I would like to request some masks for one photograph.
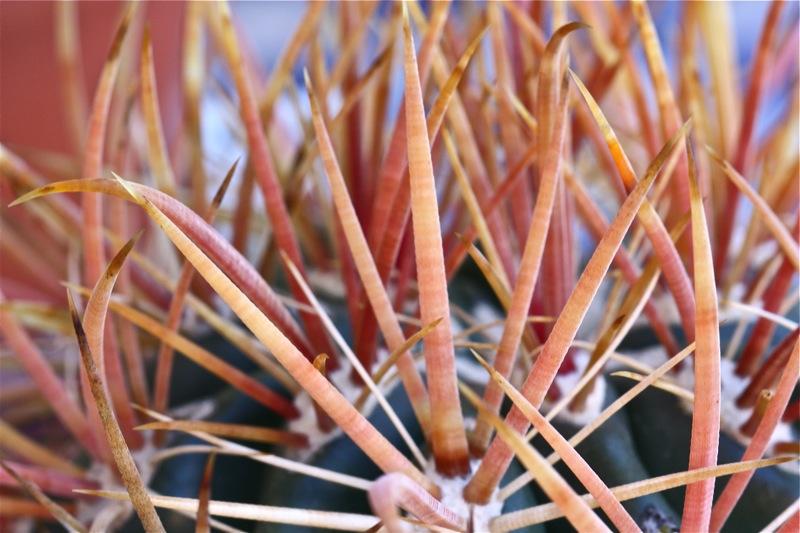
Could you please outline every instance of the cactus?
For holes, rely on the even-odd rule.
[[[154,56],[159,50],[143,8],[125,8],[90,104],[81,82],[75,5],[57,6],[58,51],[74,153],[61,156],[9,144],[0,146],[4,262],[0,310],[5,361],[0,398],[0,525],[11,528],[57,521],[70,530],[219,530],[702,531],[797,530],[798,495],[798,211],[797,4],[771,3],[744,62],[736,54],[730,6],[720,3],[410,3],[309,3],[268,75],[261,74],[228,3],[188,3],[182,9],[181,113],[160,103]],[[277,4],[250,6],[268,14]]]

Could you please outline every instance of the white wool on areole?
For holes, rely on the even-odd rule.
[[[111,466],[101,462],[94,462],[86,473],[86,478],[96,482],[105,490],[118,490],[125,491],[125,487],[118,481],[116,474],[116,470]],[[108,501],[102,498],[81,498],[77,500],[76,518],[82,523],[91,523],[102,512],[108,512]],[[120,507],[115,507],[115,512],[119,512]],[[134,508],[129,503],[131,512]]]
[[[297,461],[306,462],[326,445],[343,434],[342,429],[337,426],[329,432],[325,432],[320,429],[317,422],[317,412],[312,397],[306,392],[302,390],[294,397],[294,404],[299,413],[299,417],[288,422],[287,430],[307,436],[309,444],[306,448],[291,449],[290,453]],[[355,401],[360,390],[349,383],[350,366],[347,361],[341,360],[340,365],[336,370],[327,374],[330,381],[343,395],[351,404]]]
[[[488,503],[484,505],[475,505],[466,502],[463,497],[464,489],[471,479],[471,474],[452,478],[444,477],[436,471],[434,461],[429,461],[425,469],[425,475],[440,488],[441,492],[440,500],[442,504],[455,513],[469,521],[472,516],[471,531],[481,532],[490,530],[490,520],[502,514],[503,502],[497,499],[497,488],[493,493]],[[474,460],[470,462],[471,472],[475,472],[480,464],[480,460]],[[415,527],[414,531],[425,532],[430,530],[422,527]],[[474,419],[470,419],[469,424],[474,425]]]
[[[736,403],[737,399],[750,383],[749,379],[738,376],[735,371],[735,362],[723,358],[720,369],[721,379],[720,416],[721,430],[745,447],[750,443],[751,438],[742,433],[741,428],[751,417],[754,408],[739,408]],[[796,437],[793,433],[790,424],[779,422],[770,436],[769,442],[765,455],[772,455],[775,443],[795,441]],[[692,361],[688,360],[676,377],[679,384],[690,391],[694,391],[694,374]],[[681,399],[682,408],[688,413],[692,412],[693,404]],[[785,463],[791,467],[789,471],[797,473],[796,465]]]
[[[564,409],[557,415],[558,419],[577,426],[583,426],[593,421],[602,412],[606,389],[606,380],[601,374],[595,379],[593,390],[587,395],[582,411],[573,411],[568,408]],[[557,375],[554,382],[563,396],[572,391],[583,376],[590,359],[590,354],[584,350],[575,350],[574,360],[575,370],[567,374]],[[549,402],[544,402],[541,411],[546,414],[555,405]]]
[[[133,505],[128,501],[110,502],[106,499],[100,498],[78,498],[77,503],[76,518],[82,523],[105,523],[120,526],[134,511]],[[140,450],[129,450],[143,483],[148,486],[156,471],[157,464],[152,460],[158,449],[154,443],[153,431],[142,431],[143,445]],[[126,488],[119,479],[116,466],[100,462],[93,462],[86,474],[86,479],[97,482],[102,490],[119,491],[126,492]]]

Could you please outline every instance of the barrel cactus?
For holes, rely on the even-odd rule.
[[[798,512],[798,204],[798,5],[779,2],[761,6],[756,37],[735,43],[742,7],[713,2],[673,3],[409,2],[307,3],[266,75],[243,33],[248,16],[276,14],[282,4],[187,3],[182,7],[182,47],[178,110],[160,103],[153,54],[158,48],[144,9],[126,6],[91,100],[83,88],[75,4],[56,7],[57,50],[74,151],[59,155],[3,141],[0,151],[3,268],[0,312],[5,361],[0,383],[1,527],[32,529],[57,521],[72,531],[207,530],[704,531],[798,530]]]

